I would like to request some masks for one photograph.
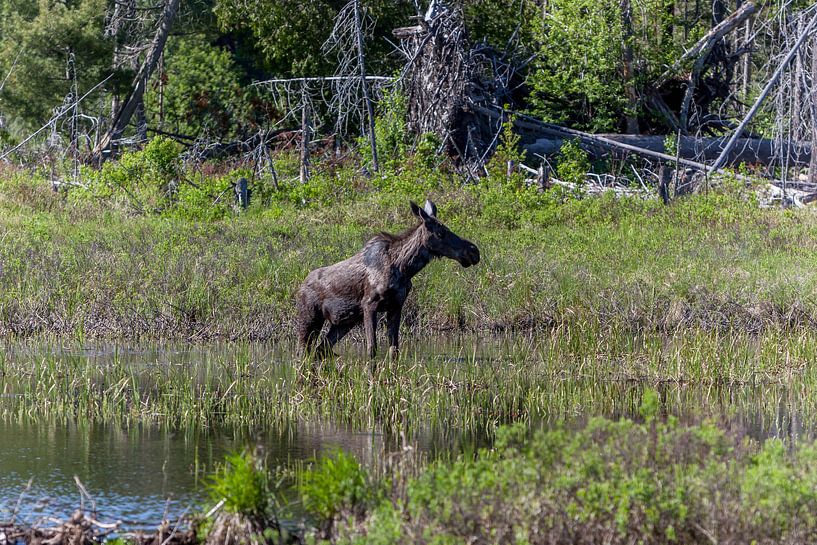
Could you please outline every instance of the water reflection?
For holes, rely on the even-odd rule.
[[[68,517],[81,501],[73,476],[77,476],[97,502],[102,520],[122,520],[128,528],[150,528],[164,518],[174,519],[189,506],[199,506],[206,500],[201,478],[229,452],[260,445],[270,465],[290,465],[339,447],[353,454],[364,464],[376,465],[387,452],[400,448],[403,437],[387,435],[381,430],[356,430],[327,421],[297,420],[280,429],[236,429],[212,427],[179,431],[145,426],[122,426],[23,419],[0,420],[0,520],[8,518],[30,478],[33,486],[25,494],[18,517],[31,521],[42,516]],[[800,392],[796,383],[695,387],[672,381],[648,385],[659,390],[663,415],[677,417],[683,422],[697,422],[709,416],[737,432],[759,440],[777,436],[791,443],[815,438],[815,409]],[[114,361],[136,366],[191,366],[208,358],[229,360],[241,352],[253,361],[289,361],[290,346],[263,344],[166,345],[149,347],[111,346],[79,347],[59,344],[24,343],[7,345],[0,355],[7,360],[29,361],[47,356],[88,361],[102,368]],[[540,407],[538,416],[527,415],[534,427],[561,424],[578,426],[591,416],[636,417],[646,383],[614,377],[585,377],[564,372],[541,386],[554,401],[553,405]],[[426,346],[414,345],[414,356],[449,365],[473,361],[495,366],[497,354],[523,349],[506,339],[434,339]],[[495,422],[487,422],[471,432],[426,424],[412,427],[417,431],[407,439],[431,457],[443,456],[489,444],[487,429]]]

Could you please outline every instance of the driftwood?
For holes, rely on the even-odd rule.
[[[783,156],[789,153],[792,166],[808,165],[811,158],[811,145],[803,143],[783,143],[768,139],[759,139],[743,138],[737,140],[734,146],[727,154],[724,166],[755,163],[769,165]],[[700,162],[713,161],[720,156],[727,143],[727,137],[696,138],[689,136],[681,136],[678,146],[679,157]],[[645,135],[599,134],[594,136],[650,151],[669,154],[665,146],[667,136]],[[530,154],[549,156],[558,154],[563,143],[570,138],[555,136],[547,136],[522,144],[523,148]],[[583,147],[596,158],[606,155],[611,146],[587,142]]]

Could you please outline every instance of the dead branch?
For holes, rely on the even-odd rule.
[[[795,43],[781,62],[752,106],[722,151],[721,154],[715,161],[709,169],[710,173],[716,171],[723,167],[726,162],[728,153],[732,150],[749,123],[758,111],[766,98],[777,83],[780,77],[804,42],[811,33],[817,23],[817,13],[816,11],[808,25],[800,35]]]
[[[713,28],[694,45],[679,58],[666,70],[659,77],[652,85],[657,88],[662,86],[679,71],[685,62],[700,55],[705,57],[704,53],[712,48],[713,44],[719,41],[752,15],[757,12],[757,7],[754,2],[747,2],[741,6],[738,10]]]

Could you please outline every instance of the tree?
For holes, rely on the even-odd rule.
[[[70,2],[61,2],[54,0],[39,0],[38,2],[6,1],[2,3],[0,66],[8,78],[0,96],[3,114],[11,131],[21,134],[42,125],[52,117],[54,109],[62,104],[74,91],[74,77],[80,94],[111,74],[111,60],[113,53],[113,40],[105,37],[103,32],[107,0],[77,0]],[[115,88],[128,78],[127,72],[119,72],[106,84],[109,89]],[[82,105],[88,109],[95,105],[89,103]],[[102,113],[99,104],[94,114]]]
[[[322,54],[321,46],[331,34],[334,18],[348,1],[342,0],[217,0],[214,10],[222,31],[250,31],[258,50],[264,58],[266,71],[278,77],[328,75],[334,72],[334,64]],[[392,28],[406,24],[409,15],[415,12],[414,0],[370,0],[362,2],[362,8],[376,21],[372,39],[367,44],[367,62],[372,73],[391,73],[398,66],[400,59],[392,54],[393,48],[389,41]]]

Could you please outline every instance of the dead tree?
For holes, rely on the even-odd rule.
[[[810,106],[811,120],[811,153],[809,167],[809,182],[817,184],[817,35],[812,39],[811,58]]]
[[[101,162],[103,155],[122,134],[130,122],[132,117],[143,103],[143,98],[150,78],[157,66],[180,5],[180,0],[166,0],[159,21],[157,29],[149,46],[145,58],[134,79],[130,91],[119,109],[111,113],[112,121],[107,131],[100,140],[94,152],[97,162]]]
[[[375,114],[367,76],[364,38],[371,33],[373,21],[363,13],[360,0],[351,0],[338,12],[332,33],[323,46],[324,52],[328,53],[335,52],[339,58],[335,74],[336,91],[333,98],[338,115],[337,128],[339,129],[351,118],[355,117],[365,123],[366,128],[363,132],[367,134],[372,152],[372,170],[377,171],[379,167],[375,130]],[[361,95],[364,114],[356,106],[362,102],[356,98]]]
[[[469,41],[462,12],[438,0],[433,0],[424,17],[414,26],[395,29],[394,34],[401,42],[408,59],[400,77],[407,99],[407,125],[412,134],[434,133],[442,139],[444,152],[469,172],[481,172],[486,158],[495,145],[502,121],[479,113],[477,106],[500,107],[510,100],[510,82],[516,75],[514,66],[504,55],[483,44],[473,46]]]
[[[754,2],[746,2],[730,16],[724,18],[723,3],[717,0],[713,5],[713,28],[689,49],[653,82],[648,104],[657,114],[664,118],[673,130],[680,129],[683,134],[703,128],[723,128],[726,123],[718,116],[709,116],[708,112],[717,100],[725,101],[731,96],[733,67],[747,50],[732,52],[725,38],[758,10]],[[680,105],[667,104],[661,90],[676,78],[676,76],[689,61],[694,61],[688,77],[682,81],[685,88]]]

